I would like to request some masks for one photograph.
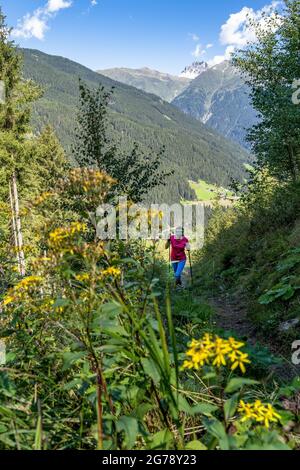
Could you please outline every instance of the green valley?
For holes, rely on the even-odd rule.
[[[216,186],[216,185],[209,184],[202,180],[198,180],[198,182],[192,181],[189,182],[192,189],[195,191],[198,201],[211,201],[219,197],[222,199],[231,198],[233,197],[233,193],[229,190],[225,188]]]

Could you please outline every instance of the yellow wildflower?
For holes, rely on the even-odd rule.
[[[60,185],[63,189],[67,187],[72,190],[75,194],[81,192],[82,190],[86,193],[92,193],[101,191],[102,193],[106,193],[117,181],[104,172],[100,171],[96,169],[86,168],[76,168],[71,170],[68,176],[68,180],[61,180]]]
[[[54,193],[48,192],[44,192],[40,194],[42,195],[37,196],[32,203],[35,206],[37,206],[43,203],[48,199],[54,195]]]
[[[14,302],[15,298],[11,295],[7,295],[4,299],[3,304],[5,306],[9,304]]]
[[[28,295],[31,292],[40,285],[43,279],[39,276],[28,276],[20,281],[19,283],[9,290],[3,301],[3,305],[6,306],[12,303],[19,302],[25,299]]]
[[[243,422],[244,422],[250,419],[257,419],[257,415],[254,411],[253,405],[248,403],[246,403],[242,400],[240,400],[238,411],[240,413],[244,415],[241,420]]]
[[[244,343],[236,340],[233,338],[225,339],[206,333],[202,339],[192,341],[186,354],[188,358],[183,365],[183,369],[190,369],[194,368],[197,370],[205,364],[209,364],[216,367],[227,366],[228,361],[232,371],[239,367],[243,373],[246,371],[245,364],[250,362],[247,354],[239,350],[244,346]]]
[[[83,274],[79,274],[75,276],[75,279],[80,282],[88,281],[90,279],[90,275],[87,273],[81,273]]]
[[[194,340],[191,343],[190,348],[187,352],[186,355],[190,357],[190,359],[184,363],[184,368],[194,368],[197,370],[205,364],[209,364],[209,359],[211,354],[210,349],[211,345],[204,344],[203,342]]]
[[[243,415],[241,421],[244,422],[249,420],[253,420],[260,424],[263,424],[266,428],[270,428],[270,423],[276,423],[281,419],[280,415],[276,411],[271,404],[263,404],[260,400],[256,400],[255,403],[246,403],[242,400],[241,400],[238,408],[238,412]]]
[[[79,222],[72,222],[69,227],[64,227],[58,228],[51,232],[49,236],[49,245],[53,250],[62,252],[67,253],[74,253],[75,248],[74,244],[77,236],[82,233],[86,232],[87,228],[86,224],[83,224]]]
[[[237,350],[245,346],[245,343],[236,340],[232,337],[231,337],[227,340],[228,344],[232,350]]]
[[[111,277],[115,278],[120,277],[121,273],[121,270],[118,268],[112,267],[110,267],[102,271],[101,276],[102,279],[106,277]]]
[[[229,355],[229,357],[233,363],[231,367],[231,369],[232,371],[239,367],[243,374],[244,373],[246,372],[245,364],[250,363],[252,362],[248,359],[248,354],[234,351]]]
[[[215,357],[212,365],[216,365],[217,367],[221,367],[222,365],[226,366],[226,356],[230,351],[230,347],[228,341],[224,340],[220,337],[216,337],[215,339],[215,343],[214,348],[215,346],[215,352],[214,350]]]

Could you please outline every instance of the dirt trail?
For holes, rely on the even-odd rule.
[[[235,302],[224,297],[225,298],[214,298],[210,300],[210,303],[214,309],[215,313],[215,320],[218,327],[228,331],[236,332],[239,337],[247,339],[247,340],[251,345],[255,345],[258,341],[256,334],[256,329],[252,323],[248,319],[246,310],[239,305]]]
[[[260,345],[265,347],[275,356],[282,360],[281,364],[270,366],[270,373],[275,375],[285,380],[290,380],[294,377],[299,375],[299,367],[293,365],[290,361],[280,350],[280,348],[276,338],[266,338],[262,335],[248,318],[246,309],[244,308],[235,301],[226,297],[214,298],[209,301],[215,312],[215,321],[218,327],[236,334],[240,338],[245,340],[250,346]]]
[[[225,331],[230,332],[238,338],[243,340],[252,347],[259,346],[265,347],[271,354],[281,360],[280,364],[271,365],[269,369],[270,374],[283,380],[291,381],[295,376],[299,376],[299,367],[292,364],[290,358],[282,348],[282,344],[279,340],[279,336],[276,331],[273,336],[266,337],[251,321],[248,317],[246,308],[241,305],[240,301],[229,295],[221,295],[208,299],[208,301],[214,311],[213,320],[217,327]],[[186,288],[190,288],[193,296],[200,299],[198,301],[203,301],[198,285],[192,286],[189,270],[185,270],[183,277],[183,283]]]

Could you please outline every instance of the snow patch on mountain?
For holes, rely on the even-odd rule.
[[[202,61],[203,62],[195,62],[185,68],[179,76],[182,78],[194,79],[196,78],[206,71],[209,67],[209,66],[206,62]]]

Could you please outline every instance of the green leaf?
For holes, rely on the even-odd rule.
[[[127,448],[131,450],[134,447],[138,433],[139,429],[138,421],[135,418],[127,416],[123,416],[116,422],[117,432],[121,432],[124,431],[125,435],[124,443]]]
[[[141,361],[145,374],[151,378],[156,385],[159,384],[159,383],[161,379],[159,371],[155,364],[153,360],[149,358],[143,358]]]
[[[233,417],[236,411],[239,397],[239,394],[237,393],[227,400],[226,401],[224,404],[224,409],[225,419],[228,420]]]
[[[9,352],[7,353],[6,354],[6,364],[7,364],[14,361],[17,356],[14,352]]]
[[[178,397],[178,407],[179,411],[183,412],[189,415],[193,415],[193,409],[189,404],[184,396],[180,395]]]
[[[278,441],[277,443],[264,444],[260,443],[255,444],[250,444],[246,445],[245,449],[248,450],[270,451],[273,451],[278,450],[276,451],[283,450],[292,450],[290,447],[282,442]]]
[[[84,351],[80,351],[76,352],[67,352],[63,354],[63,360],[64,362],[63,367],[63,371],[67,370],[68,369],[78,361],[78,360],[83,358],[84,356],[85,358],[86,352]]]
[[[216,419],[211,420],[205,419],[204,420],[204,424],[208,432],[218,440],[221,449],[224,450],[229,450],[229,446],[228,437],[226,433],[224,425],[219,421]]]
[[[14,448],[16,447],[16,443],[8,437],[7,433],[3,434],[0,434],[0,442],[2,442],[5,446]]]
[[[151,405],[147,403],[142,403],[136,408],[135,409],[133,414],[141,421],[143,420],[145,416],[149,411],[153,409],[153,405]]]
[[[206,373],[203,377],[202,376],[203,380],[209,380],[214,379],[218,376],[217,375],[215,372],[210,372]]]
[[[53,306],[54,309],[57,308],[65,307],[69,305],[70,304],[70,300],[69,299],[57,298]]]
[[[179,387],[179,365],[178,354],[178,350],[175,331],[173,318],[172,315],[170,298],[170,294],[171,293],[167,292],[166,297],[166,308],[168,323],[169,330],[171,338],[171,342],[172,346],[175,369],[176,388],[178,389]]]
[[[207,448],[202,442],[198,440],[195,440],[190,442],[185,446],[186,451],[187,450],[207,450]]]
[[[234,378],[230,380],[225,389],[225,392],[228,393],[233,393],[240,389],[245,385],[254,385],[259,383],[258,381],[246,378]]]
[[[124,336],[128,337],[129,335],[123,326],[116,322],[117,321],[106,319],[108,320],[100,321],[99,325],[103,332],[107,334],[112,335]]]
[[[97,313],[107,318],[108,317],[115,317],[121,313],[122,313],[122,307],[119,303],[115,302],[109,302],[100,306],[100,307]]]
[[[150,449],[168,450],[172,445],[173,443],[173,436],[171,432],[167,429],[158,432],[152,436],[148,445]]]
[[[292,279],[290,276],[289,278],[285,278],[282,280],[283,282],[278,284],[259,298],[259,303],[263,305],[267,305],[271,303],[280,298],[284,300],[288,300],[292,298],[295,294],[296,290],[298,290],[300,286],[293,286],[290,284],[286,282],[288,282]]]
[[[210,417],[211,415],[212,417],[212,413],[218,410],[218,406],[212,404],[206,403],[200,403],[192,407],[192,409],[193,415],[200,414],[202,414]]]
[[[106,314],[108,315],[112,314],[115,315],[119,315],[123,310],[122,306],[117,302],[115,301],[108,303],[102,305],[101,311]]]

